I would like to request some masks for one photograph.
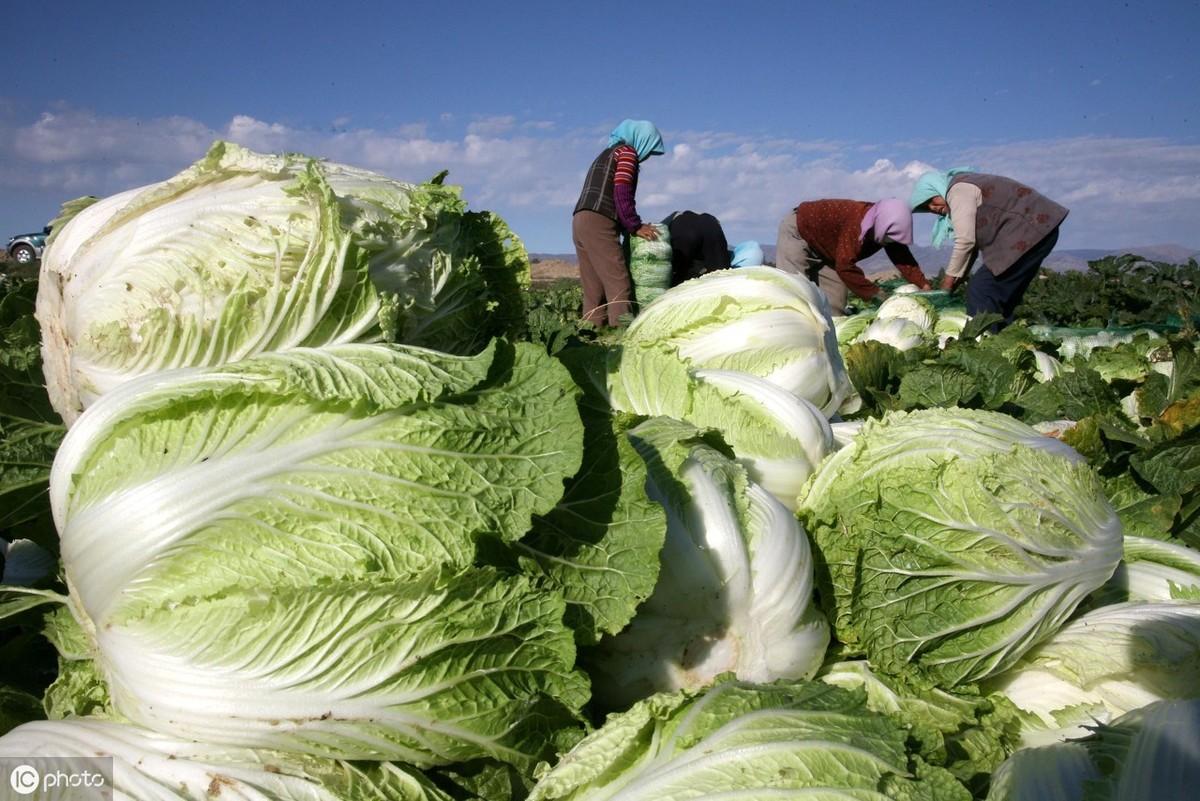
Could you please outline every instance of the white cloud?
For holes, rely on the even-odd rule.
[[[510,115],[480,118],[468,124],[467,133],[484,136],[496,136],[512,131],[516,124],[516,118]]]
[[[1029,141],[973,148],[962,156],[983,170],[1007,175],[1032,186],[1069,207],[1072,211],[1062,231],[1065,247],[1101,247],[1173,242],[1195,247],[1200,236],[1200,145],[1179,144],[1159,138],[1078,137],[1054,140]]]
[[[446,168],[472,206],[493,209],[505,216],[535,251],[569,251],[569,218],[585,169],[607,140],[607,124],[565,131],[549,121],[502,116],[460,121],[446,114],[431,127],[417,120],[386,130],[356,128],[343,116],[324,129],[297,129],[281,123],[238,114],[218,131],[192,119],[176,117],[140,119],[105,116],[85,110],[57,107],[20,126],[0,118],[0,221],[19,228],[51,216],[60,201],[86,193],[102,195],[168,177],[200,157],[213,139],[224,137],[258,150],[302,152],[367,168],[404,180],[423,180]],[[1200,146],[1149,138],[1079,138],[1019,142],[962,148],[944,140],[917,142],[844,142],[744,135],[721,131],[667,131],[668,155],[644,162],[638,206],[645,219],[659,219],[672,210],[686,208],[712,212],[724,222],[731,241],[752,238],[772,244],[779,219],[799,201],[821,197],[906,197],[914,180],[927,169],[967,163],[1026,182],[1072,208],[1062,241],[1068,248],[1172,241],[1200,245]]]

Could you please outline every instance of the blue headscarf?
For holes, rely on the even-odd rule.
[[[651,156],[665,153],[662,136],[654,124],[648,121],[643,121],[626,119],[617,126],[611,133],[608,145],[610,147],[622,142],[626,143],[635,149],[639,162],[644,161]]]
[[[946,197],[951,177],[960,173],[977,172],[974,167],[957,167],[944,172],[930,171],[919,176],[910,196],[909,205],[915,211],[936,196]],[[953,233],[953,226],[948,213],[938,218],[933,227],[932,245],[939,248]]]
[[[764,253],[759,243],[753,240],[748,240],[735,245],[731,253],[731,267],[758,266],[764,264]]]

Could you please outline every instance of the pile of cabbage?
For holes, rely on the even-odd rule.
[[[905,284],[898,287],[876,308],[836,319],[838,343],[844,348],[852,344],[871,341],[885,343],[901,351],[907,351],[925,342],[934,341],[942,348],[948,342],[958,338],[969,319],[963,307],[956,304],[946,305],[946,292],[935,290],[920,291],[913,284]]]
[[[31,627],[57,649],[58,676],[40,697],[0,685],[0,754],[42,768],[67,755],[94,765],[120,797],[205,799],[220,795],[286,799],[663,799],[806,798],[959,800],[1022,797],[1020,788],[1055,776],[1064,798],[1123,798],[1142,785],[1168,798],[1200,770],[1163,732],[1194,725],[1200,688],[1200,558],[1180,541],[1129,535],[1104,478],[1074,448],[997,409],[900,409],[845,422],[855,392],[826,297],[808,280],[761,266],[708,274],[662,293],[618,336],[579,339],[553,353],[521,338],[521,292],[529,273],[520,243],[494,214],[468,211],[453,187],[402,182],[299,155],[265,156],[219,142],[200,163],[164,183],[89,204],[69,204],[45,257],[36,306],[49,399],[69,426],[54,447],[44,495],[58,542],[49,552],[19,538],[6,545],[0,624]],[[871,322],[921,326],[922,299],[895,295]],[[15,414],[0,396],[1,453],[16,453]],[[16,472],[4,471],[0,498],[14,497]],[[24,470],[22,492],[37,486],[37,471]]]

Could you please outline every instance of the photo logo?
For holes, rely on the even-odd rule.
[[[15,792],[22,795],[29,795],[36,791],[40,784],[40,774],[34,767],[27,765],[19,765],[10,772],[9,783]]]

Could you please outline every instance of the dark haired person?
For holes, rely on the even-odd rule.
[[[718,219],[711,214],[686,210],[674,212],[662,221],[669,231],[672,250],[672,286],[713,271],[731,268],[731,252],[724,232]]]

